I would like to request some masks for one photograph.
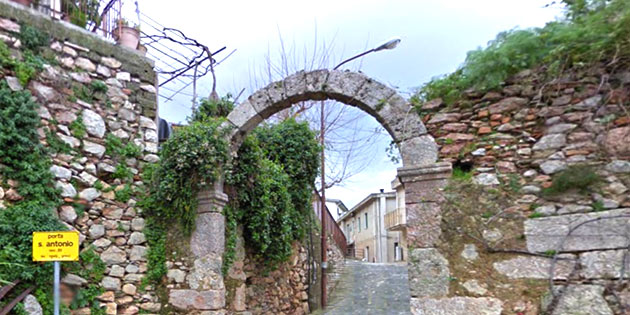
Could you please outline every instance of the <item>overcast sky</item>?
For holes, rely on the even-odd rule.
[[[401,38],[402,42],[396,49],[368,55],[361,60],[360,68],[365,74],[397,89],[406,97],[414,89],[435,76],[453,71],[465,58],[467,51],[483,46],[499,32],[517,27],[522,28],[542,26],[562,15],[559,7],[544,8],[552,0],[441,0],[377,1],[373,0],[265,1],[246,1],[138,0],[139,11],[166,26],[177,28],[208,46],[212,51],[227,45],[226,53],[236,49],[235,53],[216,68],[218,91],[221,96],[227,93],[237,94],[244,87],[248,91],[240,99],[246,98],[256,86],[251,82],[252,72],[264,67],[266,55],[278,56],[280,33],[286,46],[299,48],[299,55],[306,46],[311,54],[314,42],[332,44],[331,52],[333,61],[337,62],[395,37]],[[348,207],[352,207],[367,195],[381,188],[390,189],[390,182],[394,178],[396,166],[385,157],[385,147],[388,141],[383,141],[383,147],[375,152],[376,159],[374,165],[354,178],[344,186],[328,190],[327,197],[341,199]],[[172,122],[183,122],[190,113],[190,96],[176,96],[172,102],[160,102],[160,116]],[[208,95],[210,82],[208,77],[201,81],[200,95]],[[133,8],[133,1],[126,0],[124,6]],[[351,69],[359,69],[359,63],[347,65]],[[374,120],[365,124],[377,124]]]

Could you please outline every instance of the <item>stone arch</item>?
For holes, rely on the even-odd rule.
[[[435,162],[437,158],[437,146],[433,138],[428,134],[424,125],[409,103],[394,90],[379,82],[361,73],[346,71],[324,69],[309,72],[301,71],[289,76],[283,80],[272,83],[254,93],[246,100],[238,105],[227,117],[228,123],[232,129],[231,139],[233,153],[237,150],[245,136],[260,123],[272,115],[301,101],[332,99],[353,106],[357,107],[375,118],[388,132],[399,148],[404,166],[419,165],[427,165]]]
[[[405,190],[405,200],[408,248],[413,248],[409,257],[409,281],[412,304],[420,297],[442,295],[443,282],[436,283],[433,274],[427,273],[426,262],[442,258],[434,247],[440,235],[440,191],[451,172],[451,163],[436,163],[438,152],[437,144],[409,103],[394,90],[360,73],[334,70],[318,70],[309,72],[300,71],[280,81],[274,82],[252,94],[248,99],[236,106],[228,116],[223,126],[230,129],[229,139],[231,146],[231,153],[235,155],[245,136],[259,124],[274,114],[300,101],[332,99],[358,108],[372,116],[386,129],[397,145],[402,157],[403,167],[398,169],[398,177]],[[190,249],[194,256],[194,266],[191,271],[193,280],[190,290],[171,290],[168,298],[176,300],[186,297],[186,301],[205,301],[199,306],[193,303],[186,306],[199,310],[216,310],[226,307],[225,292],[220,268],[224,245],[225,220],[222,211],[229,197],[223,192],[223,184],[221,179],[198,194],[199,203],[196,225],[190,240]],[[426,282],[439,289],[425,292]],[[199,282],[216,284],[199,286]]]

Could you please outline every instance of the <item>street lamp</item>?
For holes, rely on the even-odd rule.
[[[327,281],[325,271],[327,267],[327,243],[326,220],[325,173],[325,148],[324,144],[325,138],[325,117],[324,112],[325,106],[325,102],[321,100],[320,133],[320,142],[322,147],[321,156],[321,207],[320,211],[322,230],[321,239],[322,261],[322,286],[321,307],[324,308],[327,303],[327,288],[326,290]],[[398,38],[396,38],[386,42],[375,48],[366,51],[345,60],[333,68],[333,70],[337,70],[344,64],[373,52],[394,49],[402,40]]]
[[[397,38],[395,38],[375,48],[368,50],[350,58],[345,60],[332,69],[336,70],[339,68],[344,64],[351,61],[366,55],[370,53],[385,50],[390,50],[395,48],[401,41],[401,39]]]

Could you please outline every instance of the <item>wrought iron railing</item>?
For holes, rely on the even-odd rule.
[[[32,2],[31,6],[36,10],[49,15],[55,19],[67,21],[94,33],[96,33],[106,38],[114,40],[116,36],[116,30],[120,31],[123,22],[122,11],[122,0],[41,0]]]

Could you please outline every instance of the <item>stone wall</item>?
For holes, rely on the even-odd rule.
[[[553,80],[544,79],[542,71],[530,70],[517,74],[500,90],[483,94],[470,91],[456,105],[447,106],[438,99],[423,104],[420,110],[423,121],[438,143],[440,160],[452,163],[455,170],[473,170],[473,184],[464,184],[456,179],[449,181],[432,179],[421,184],[407,183],[405,188],[423,196],[422,212],[407,204],[410,235],[410,275],[413,311],[422,314],[538,314],[552,304],[553,314],[627,314],[630,310],[630,293],[627,279],[619,279],[624,269],[627,274],[630,219],[630,120],[628,101],[630,97],[630,72],[607,73],[604,66],[590,70],[576,71]],[[584,189],[573,189],[557,194],[544,193],[564,170],[580,174],[571,180],[577,182],[594,175],[599,178]],[[418,240],[434,239],[438,250],[419,246]],[[564,291],[554,299],[549,293],[548,278],[554,278],[554,292]],[[439,230],[429,222],[434,218],[443,221]],[[432,191],[440,191],[439,196],[425,196]]]
[[[312,229],[313,247],[309,250],[309,239],[294,243],[292,255],[287,262],[273,268],[269,268],[247,251],[240,230],[236,244],[235,259],[225,276],[221,272],[222,257],[215,255],[208,255],[201,259],[195,259],[184,241],[168,248],[176,248],[170,256],[178,258],[167,262],[168,272],[167,279],[168,283],[167,288],[171,291],[167,312],[175,312],[194,313],[193,307],[205,307],[218,313],[239,314],[306,314],[320,307],[321,291],[320,281],[321,273],[320,239],[318,229]],[[328,295],[334,289],[337,277],[344,267],[344,258],[336,245],[329,243]],[[205,297],[205,304],[194,304],[199,288],[219,294]],[[177,235],[170,235],[170,239],[177,239]],[[329,242],[333,241],[329,236]]]
[[[30,25],[50,36],[49,47],[43,47],[42,55],[48,56],[43,70],[24,87],[9,73],[0,71],[0,79],[7,81],[12,90],[28,89],[36,98],[41,119],[40,141],[48,146],[51,140],[57,138],[72,149],[66,153],[50,153],[54,165],[51,169],[64,202],[55,213],[69,228],[80,232],[81,249],[94,248],[106,265],[105,276],[100,284],[106,292],[98,298],[108,314],[135,314],[142,310],[150,313],[159,311],[160,305],[151,287],[139,291],[140,282],[147,268],[144,223],[140,209],[136,207],[135,190],[143,184],[140,178],[144,164],[157,162],[158,139],[155,120],[157,111],[156,78],[150,61],[134,51],[126,50],[67,23],[52,20],[48,17],[3,0],[0,4],[0,39],[9,45],[12,54],[21,58],[22,44],[19,40],[20,24]],[[105,144],[107,137],[115,137],[125,145],[132,142],[141,150],[137,157],[123,157],[106,150]],[[77,275],[66,274],[62,281],[65,300],[70,299],[81,287],[85,288],[89,283]],[[0,208],[21,198],[13,187],[1,187],[0,192]],[[124,169],[132,174],[132,179],[113,178],[117,170]],[[72,311],[76,314],[89,314],[89,308]],[[103,82],[106,88],[95,89],[95,82]],[[85,134],[76,131],[75,126],[85,126]],[[9,181],[10,186],[20,184]],[[122,196],[130,192],[129,198]]]
[[[345,267],[345,256],[337,245],[332,237],[328,235],[327,245],[327,260],[328,266],[326,270],[327,282],[327,289],[326,293],[328,298],[331,296]]]

